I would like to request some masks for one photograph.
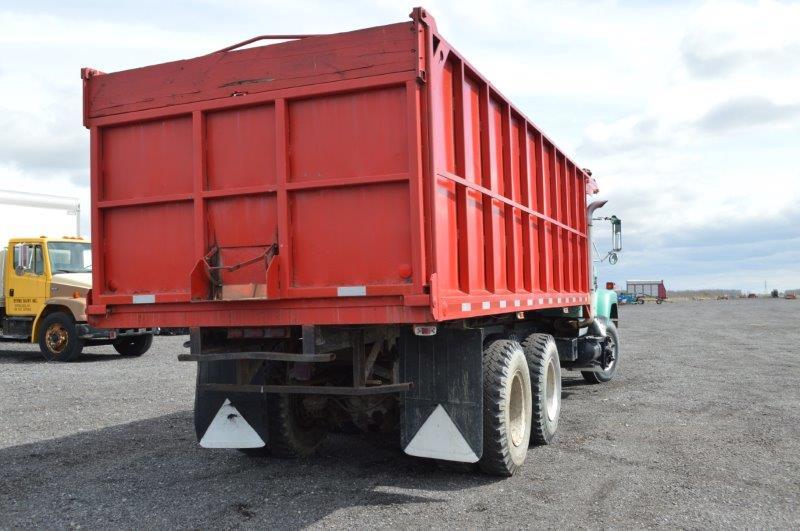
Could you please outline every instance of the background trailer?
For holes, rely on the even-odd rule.
[[[662,300],[667,299],[667,294],[663,280],[629,280],[626,284],[626,290],[627,292],[636,296],[647,296]]]

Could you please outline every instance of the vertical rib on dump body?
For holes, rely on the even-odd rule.
[[[416,8],[409,22],[206,55],[197,58],[107,74],[84,68],[84,122],[91,134],[92,229],[94,242],[94,286],[89,313],[94,324],[109,327],[154,326],[237,326],[427,322],[534,309],[589,305],[589,259],[585,213],[587,186],[594,187],[591,179],[440,36],[431,17]]]

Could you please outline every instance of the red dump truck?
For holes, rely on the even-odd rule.
[[[263,36],[196,58],[112,73],[83,68],[84,123],[90,130],[94,282],[87,314],[97,327],[190,327],[190,352],[178,359],[198,363],[194,425],[201,445],[289,456],[309,455],[330,429],[351,427],[397,433],[405,453],[452,463],[477,463],[484,472],[510,476],[523,464],[530,443],[551,443],[556,432],[561,406],[561,369],[581,371],[589,383],[607,382],[614,376],[619,358],[615,293],[594,289],[589,232],[597,202],[587,206],[587,194],[596,193],[596,183],[441,37],[430,14],[417,7],[406,22],[336,34]],[[271,37],[286,42],[242,49],[241,45]]]

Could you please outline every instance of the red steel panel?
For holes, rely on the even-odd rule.
[[[315,180],[359,176],[383,175],[408,172],[408,157],[405,86],[379,89],[298,100],[289,103],[288,116],[289,143],[291,151],[288,180],[292,182],[303,182]]]
[[[407,279],[411,270],[410,238],[407,182],[364,186],[296,192],[291,199],[291,236],[293,249],[292,287],[350,286],[401,283]],[[336,205],[336,213],[331,212],[330,204]]]
[[[107,242],[118,242],[118,244],[104,246],[102,261],[105,274],[105,285],[93,285],[96,300],[105,294],[174,293],[189,292],[189,273],[194,265],[192,233],[193,214],[191,202],[172,203],[109,209],[104,212],[104,236]]]
[[[95,246],[93,299],[89,311],[93,323],[103,326],[223,326],[420,322],[541,308],[588,305],[588,248],[585,216],[587,175],[438,34],[432,17],[416,9],[410,22],[221,53],[113,74],[84,70],[84,120],[91,129],[92,206],[93,238],[104,246]],[[248,264],[217,273],[222,287],[213,291],[204,273],[208,265]],[[279,253],[269,264],[260,258],[275,243]]]
[[[276,183],[275,114],[274,105],[267,105],[239,108],[207,113],[205,117],[206,156],[206,190],[222,190]]]
[[[101,200],[115,200],[141,198],[192,192],[192,127],[191,116],[187,115],[168,119],[104,128],[102,132],[102,168]]]
[[[340,81],[403,71],[413,77],[417,67],[413,23],[401,23],[391,25],[305,39],[223,53],[214,53],[196,58],[92,77],[86,88],[86,103],[85,116],[89,119],[147,109],[154,109],[218,98],[246,95],[306,85]]]
[[[466,242],[466,238],[460,237],[458,220],[463,219],[464,214],[458,206],[465,204],[464,190],[457,187],[456,183],[440,176],[435,176],[436,187],[433,196],[435,218],[434,225],[439,227],[436,254],[436,263],[441,264],[437,272],[439,281],[443,287],[456,293],[466,286],[466,281],[460,277],[459,255],[466,256],[467,252],[459,253],[459,245]],[[440,147],[444,167],[450,172],[457,173],[457,127],[455,111],[457,106],[455,89],[459,82],[455,71],[460,67],[452,61],[447,61],[442,70],[442,90],[436,94],[437,103],[444,111],[433,135],[441,139]],[[463,268],[466,278],[466,267]]]

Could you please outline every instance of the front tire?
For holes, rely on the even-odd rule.
[[[522,343],[527,359],[532,387],[531,441],[535,444],[550,444],[553,440],[557,431],[561,408],[561,371],[559,355],[554,339],[548,334],[532,333]]]
[[[532,406],[530,373],[523,348],[516,340],[499,339],[488,342],[483,353],[483,453],[478,466],[488,474],[503,476],[511,476],[519,470],[525,461],[530,440],[531,428],[530,418]]]
[[[39,328],[38,341],[41,351],[47,361],[69,362],[80,356],[84,345],[83,341],[78,335],[76,324],[72,316],[62,312],[54,312],[45,317]]]
[[[125,357],[139,357],[149,350],[153,341],[153,334],[145,334],[142,335],[123,337],[114,341],[113,346],[116,351],[121,355]]]
[[[607,338],[604,347],[606,351],[605,355],[609,361],[603,366],[603,370],[599,372],[582,371],[583,378],[589,383],[594,384],[606,383],[613,379],[617,370],[620,355],[619,340],[617,329],[613,322],[605,320]]]

